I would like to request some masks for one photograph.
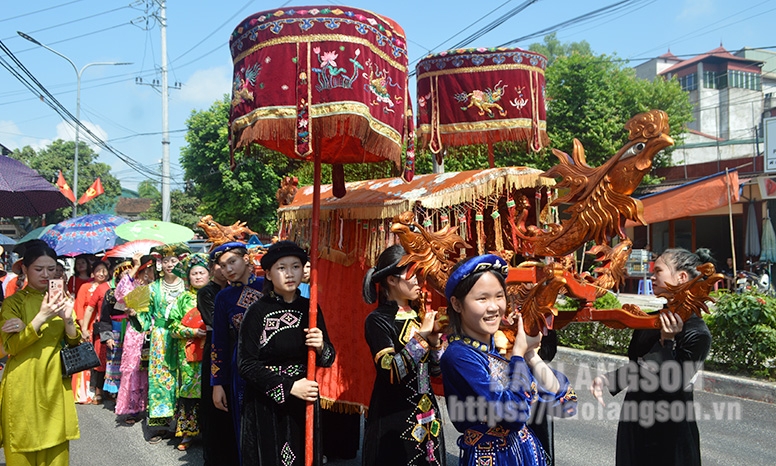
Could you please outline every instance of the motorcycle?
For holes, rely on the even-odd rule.
[[[736,284],[735,288],[737,293],[750,292],[755,292],[771,296],[775,296],[776,292],[773,287],[771,281],[767,268],[767,264],[760,262],[747,264],[751,270],[742,270],[737,272]]]

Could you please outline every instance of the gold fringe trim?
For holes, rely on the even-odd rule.
[[[337,413],[344,414],[366,414],[368,411],[368,407],[359,403],[350,402],[339,400],[335,400],[324,397],[320,397],[320,406],[324,409]]]
[[[314,153],[320,153],[318,146],[322,138],[332,138],[336,136],[347,136],[360,140],[364,150],[361,155],[338,150],[341,148],[331,149],[331,157],[338,157],[338,163],[358,163],[387,160],[393,162],[397,169],[401,167],[401,158],[402,152],[401,135],[393,131],[383,131],[387,127],[377,120],[350,113],[329,115],[324,118],[314,118],[311,122],[312,145]],[[290,156],[295,153],[296,142],[295,137],[296,119],[264,119],[252,113],[255,118],[250,125],[238,129],[245,121],[233,123],[234,148],[245,148],[258,141],[267,147]],[[321,153],[324,162],[331,163],[329,152]],[[262,119],[261,124],[255,124]]]
[[[492,143],[496,142],[521,140],[532,141],[535,137],[531,119],[516,119],[514,120],[502,120],[502,122],[481,122],[440,125],[438,129],[432,129],[432,125],[426,124],[419,126],[417,130],[418,146],[421,149],[428,147],[435,149],[437,145],[446,146],[457,146]],[[549,138],[546,132],[546,122],[539,120],[539,137],[541,141],[542,147],[549,145]]]

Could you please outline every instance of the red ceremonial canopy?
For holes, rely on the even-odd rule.
[[[408,61],[405,37],[402,28],[392,21],[368,11],[342,6],[293,7],[256,13],[245,19],[233,32],[230,43],[234,69],[230,126],[233,149],[256,143],[281,152],[290,157],[306,159],[319,156],[321,162],[333,164],[390,161],[400,167],[403,142],[413,133],[414,126],[408,90]],[[411,178],[414,155],[408,149],[407,177]]]
[[[439,153],[444,147],[477,144],[490,144],[505,141],[527,140],[532,150],[537,151],[549,143],[546,133],[545,83],[546,58],[540,54],[515,48],[453,50],[427,56],[417,64],[418,134],[420,148],[428,146],[433,153]]]

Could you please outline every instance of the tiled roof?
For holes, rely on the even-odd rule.
[[[128,214],[137,214],[145,212],[151,207],[152,199],[148,198],[134,198],[120,197],[116,206],[115,209],[117,215]]]
[[[753,64],[762,63],[761,61],[744,58],[736,56],[727,51],[724,47],[721,46],[708,52],[680,62],[658,73],[662,75],[669,73],[672,73],[678,70],[712,57],[736,62]]]

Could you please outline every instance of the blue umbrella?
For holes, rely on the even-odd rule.
[[[67,256],[74,256],[80,254],[92,254],[110,249],[115,245],[117,237],[114,230],[117,226],[127,222],[124,218],[112,215],[100,214],[90,214],[61,222],[39,237],[52,247],[58,255]]]
[[[13,239],[4,235],[0,234],[0,245],[15,245],[17,242]]]

